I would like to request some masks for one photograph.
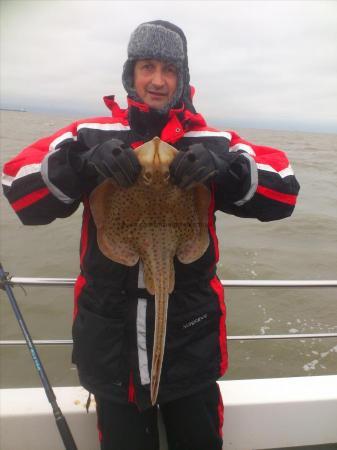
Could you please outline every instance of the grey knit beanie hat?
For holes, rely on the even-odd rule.
[[[137,95],[133,85],[134,71],[134,65],[137,60],[144,59],[156,59],[166,61],[172,63],[176,66],[178,78],[176,91],[170,102],[162,110],[158,111],[164,113],[179,103],[185,95],[189,95],[189,73],[187,53],[187,43],[186,38],[182,30],[175,25],[166,21],[159,20],[140,24],[132,34],[128,46],[128,58],[124,65],[122,79],[124,87],[131,98],[137,101],[141,101]]]

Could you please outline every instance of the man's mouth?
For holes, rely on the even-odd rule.
[[[167,95],[167,93],[159,92],[152,91],[148,91],[148,92],[151,96],[160,97],[160,98],[168,96]]]

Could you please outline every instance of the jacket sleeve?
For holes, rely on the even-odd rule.
[[[40,225],[49,223],[58,218],[68,217],[78,208],[81,198],[81,190],[80,181],[68,162],[69,147],[80,145],[77,141],[77,129],[76,122],[50,136],[39,140],[24,149],[16,156],[4,164],[2,177],[3,191],[9,202],[23,224],[28,225]]]
[[[242,197],[234,202],[230,202],[223,191],[219,187],[215,186],[215,201],[216,209],[241,217],[256,218],[262,221],[269,221],[281,219],[290,216],[294,209],[299,189],[299,185],[285,153],[279,150],[269,147],[254,145],[240,138],[235,132],[230,132],[231,140],[229,148],[229,152],[239,152],[246,158],[247,178],[246,176],[245,188]]]

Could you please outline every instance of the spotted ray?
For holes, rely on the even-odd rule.
[[[97,229],[97,237],[99,248],[105,256],[116,262],[129,266],[135,265],[140,258],[144,267],[144,281],[146,289],[155,297],[155,327],[151,375],[151,403],[155,404],[157,399],[165,346],[168,299],[174,287],[175,278],[173,261],[175,254],[182,263],[191,263],[202,256],[209,244],[208,227],[208,210],[210,199],[209,189],[200,184],[189,190],[182,190],[170,182],[169,167],[178,151],[157,137],[134,150],[142,167],[140,176],[134,185],[128,188],[123,188],[115,185],[112,180],[106,180],[94,190],[90,198],[90,206]]]

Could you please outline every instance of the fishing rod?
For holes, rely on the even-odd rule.
[[[5,290],[15,315],[30,351],[33,361],[39,375],[47,397],[51,405],[57,426],[66,450],[78,450],[69,427],[63,414],[57,403],[55,394],[51,386],[41,361],[19,308],[12,289],[10,279],[4,270],[2,265],[0,262],[0,288]]]

